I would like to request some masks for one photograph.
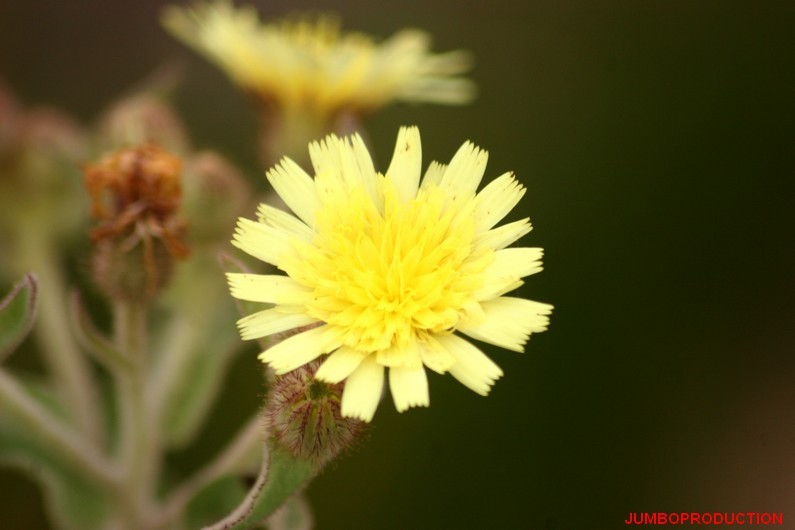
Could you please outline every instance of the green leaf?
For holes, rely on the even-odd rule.
[[[46,444],[32,435],[14,421],[10,415],[0,414],[0,461],[18,468],[28,473],[38,480],[45,492],[45,500],[50,519],[55,523],[55,527],[67,530],[101,530],[110,514],[110,504],[104,490],[85,477],[69,462],[60,457]],[[24,385],[34,397],[50,410],[58,409],[56,398],[45,386],[30,382]]]
[[[232,361],[243,345],[235,326],[236,314],[221,270],[216,260],[197,260],[189,263],[190,269],[178,279],[172,288],[170,302],[174,318],[163,319],[163,325],[154,333],[158,362],[155,367],[153,387],[163,403],[161,418],[166,442],[170,448],[181,448],[192,442],[211,411],[221,390]]]
[[[170,447],[181,447],[191,442],[202,425],[221,390],[234,354],[241,345],[237,339],[234,324],[221,315],[208,319],[211,325],[205,329],[187,346],[192,350],[190,362],[175,374],[175,380],[170,381],[173,386],[165,401],[162,427]]]
[[[305,459],[299,459],[279,448],[272,448],[271,452],[267,479],[264,486],[260,492],[257,502],[249,515],[248,520],[257,522],[271,515],[314,476],[318,470],[314,463]]]
[[[38,288],[37,280],[35,274],[28,274],[15,285],[10,292],[0,303],[0,363],[4,360],[24,339],[32,328],[35,318],[37,302]]]
[[[273,514],[268,520],[268,530],[312,530],[314,522],[310,506],[303,494],[296,494],[289,498],[286,503]]]
[[[51,519],[58,522],[57,526],[65,529],[82,530],[100,530],[106,528],[106,521],[111,514],[111,505],[104,492],[78,475],[52,472],[49,478],[47,471],[41,471],[44,487],[48,497],[46,505]]]
[[[319,466],[311,461],[296,458],[284,450],[277,447],[271,447],[269,462],[264,463],[259,477],[246,498],[240,506],[225,519],[207,528],[211,530],[246,530],[254,527],[270,516],[292,496],[305,486],[308,482],[319,470]]]

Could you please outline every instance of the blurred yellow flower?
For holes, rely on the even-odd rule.
[[[326,16],[314,17],[300,16],[262,25],[253,7],[236,7],[227,0],[218,0],[191,8],[169,7],[164,12],[163,23],[174,35],[218,65],[238,84],[265,100],[287,109],[309,107],[316,113],[330,115],[342,109],[369,111],[396,100],[453,104],[467,103],[474,97],[474,83],[456,76],[470,69],[469,55],[459,51],[431,55],[428,35],[418,30],[403,30],[380,44],[361,33],[342,33],[336,19]]]
[[[227,274],[234,298],[275,305],[238,321],[243,339],[260,338],[304,326],[309,327],[259,354],[278,373],[286,373],[329,353],[315,377],[333,384],[347,379],[342,400],[342,415],[371,421],[382,393],[385,367],[389,369],[389,385],[397,410],[430,404],[425,368],[452,375],[474,391],[485,396],[503,372],[479,348],[453,332],[519,352],[532,333],[546,330],[551,305],[503,295],[523,284],[521,278],[541,271],[541,248],[505,248],[532,229],[527,218],[494,228],[520,200],[525,191],[510,172],[502,175],[476,193],[486,167],[487,153],[468,142],[459,149],[448,166],[432,162],[421,181],[421,144],[417,127],[401,128],[391,163],[385,174],[376,172],[367,149],[359,135],[341,139],[333,135],[308,147],[315,173],[314,180],[288,157],[268,172],[268,180],[296,216],[262,204],[258,221],[240,219],[233,244],[249,254],[281,269],[288,275]]]

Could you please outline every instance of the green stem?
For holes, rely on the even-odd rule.
[[[129,369],[120,369],[115,372],[118,388],[120,432],[119,456],[125,473],[129,499],[135,508],[128,523],[130,530],[139,530],[147,527],[145,520],[151,511],[160,463],[159,429],[151,419],[153,404],[147,397],[147,378],[148,372],[146,307],[143,303],[117,302],[114,306],[116,347],[129,362]]]
[[[37,339],[41,344],[48,370],[58,389],[62,393],[70,411],[81,432],[100,448],[104,443],[104,429],[101,420],[99,394],[89,361],[80,351],[70,330],[67,317],[68,309],[64,279],[60,270],[57,266],[57,259],[47,243],[32,236],[28,238],[21,238],[21,264],[37,273],[40,281],[40,292],[38,316],[35,331]]]
[[[287,156],[306,169],[311,168],[311,162],[308,155],[307,146],[309,142],[321,139],[331,131],[332,124],[330,118],[304,108],[277,108],[266,104],[261,111],[260,144],[261,157],[264,167],[271,167],[283,157]]]
[[[172,405],[176,393],[185,383],[186,374],[190,373],[189,366],[196,361],[197,353],[202,340],[206,340],[206,329],[210,322],[211,314],[210,309],[215,307],[215,301],[219,293],[205,282],[197,286],[191,286],[191,306],[169,320],[165,334],[166,339],[157,359],[157,363],[153,365],[150,390],[154,401],[160,405],[153,410],[156,415],[153,419],[159,426],[163,426],[164,416]],[[202,274],[195,260],[184,265],[183,278],[201,278]]]
[[[188,371],[187,368],[190,362],[195,360],[193,356],[200,338],[198,331],[207,323],[200,321],[192,321],[177,315],[168,323],[168,330],[164,334],[166,338],[162,353],[158,359],[158,363],[152,375],[152,391],[155,396],[155,400],[163,405],[158,410],[158,423],[162,422],[162,416],[166,408],[166,404],[170,403],[173,398],[173,394]]]
[[[98,363],[112,373],[118,370],[132,370],[132,365],[128,358],[123,355],[110,340],[101,334],[96,328],[81,302],[79,294],[75,291],[70,296],[70,322],[77,340],[86,352],[90,354]]]

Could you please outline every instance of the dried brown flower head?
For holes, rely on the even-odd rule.
[[[150,296],[163,285],[172,261],[187,257],[189,251],[184,239],[186,229],[185,222],[178,214],[182,200],[182,188],[181,183],[182,161],[153,143],[147,143],[140,146],[122,149],[107,156],[98,162],[84,167],[85,185],[91,200],[91,215],[101,223],[91,231],[92,241],[97,245],[98,253],[113,257],[99,258],[109,263],[96,263],[98,277],[108,272],[118,273],[120,255],[125,255],[134,260],[141,254],[145,285],[128,277],[133,266],[121,267],[128,274],[123,291],[135,291],[143,287]],[[117,277],[109,283],[116,287],[121,283]],[[106,279],[98,278],[101,284],[107,285]],[[120,294],[117,289],[110,289],[111,294]]]

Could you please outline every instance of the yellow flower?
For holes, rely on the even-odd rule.
[[[316,175],[313,179],[288,157],[268,172],[268,180],[296,216],[262,204],[258,222],[240,218],[233,244],[249,254],[281,269],[285,275],[228,274],[232,295],[239,299],[275,305],[238,321],[243,339],[255,339],[303,326],[313,326],[265,350],[259,357],[278,373],[286,373],[329,353],[315,377],[333,384],[347,379],[342,400],[342,415],[371,421],[383,390],[385,367],[389,372],[389,385],[397,410],[430,404],[425,368],[452,375],[474,391],[485,396],[503,371],[474,345],[454,332],[521,353],[531,333],[545,331],[552,305],[503,295],[523,284],[521,278],[541,271],[542,248],[505,248],[532,229],[527,218],[494,228],[519,201],[525,191],[510,172],[502,175],[476,193],[486,167],[487,153],[468,142],[459,149],[448,166],[432,162],[421,181],[421,142],[418,128],[401,128],[392,160],[385,174],[378,173],[360,136],[341,139],[333,135],[308,147]]]
[[[474,94],[473,82],[455,76],[469,69],[469,55],[460,51],[441,54],[429,54],[429,38],[424,32],[405,29],[379,45],[366,35],[357,33],[341,33],[337,21],[329,17],[299,17],[262,25],[255,10],[250,7],[237,8],[227,0],[219,0],[213,3],[201,4],[192,9],[171,6],[164,12],[163,23],[173,34],[220,66],[236,83],[283,108],[309,107],[319,114],[328,115],[343,109],[368,111],[382,106],[396,99],[451,104],[461,104],[470,101]]]

